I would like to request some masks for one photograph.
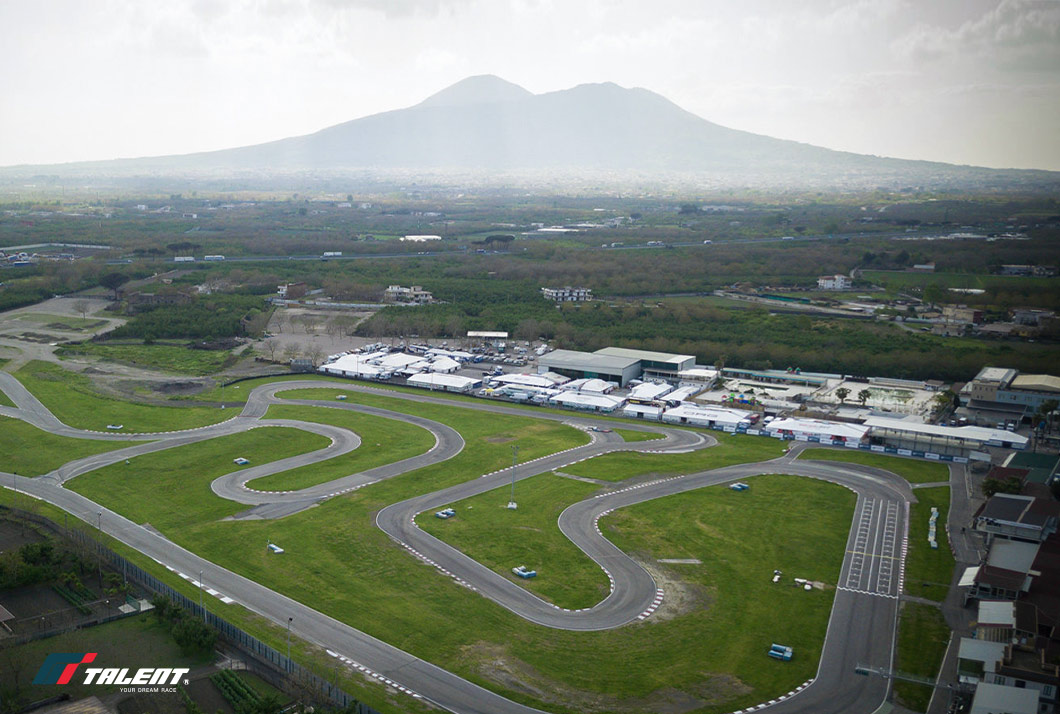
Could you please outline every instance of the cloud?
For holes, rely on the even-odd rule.
[[[966,21],[954,28],[947,28],[936,25],[920,24],[895,42],[894,47],[898,55],[915,62],[952,61],[965,62],[972,60],[986,61],[991,68],[1000,70],[1056,72],[1060,67],[1060,3],[1040,0],[1002,0],[975,18]]]

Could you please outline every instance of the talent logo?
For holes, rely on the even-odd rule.
[[[90,652],[88,653],[55,653],[48,655],[32,682],[35,685],[61,685],[68,684],[75,673],[79,665],[94,662],[98,653]]]
[[[182,677],[190,672],[190,668],[138,668],[132,676],[129,668],[90,668],[85,668],[85,676],[82,684],[115,685],[177,685]],[[80,665],[94,662],[98,653],[89,653],[55,653],[48,655],[33,681],[34,685],[64,685],[70,683]]]

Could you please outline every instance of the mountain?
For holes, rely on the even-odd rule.
[[[778,184],[795,182],[843,184],[861,182],[950,185],[1005,183],[1056,183],[1059,173],[1027,171],[1005,171],[883,158],[841,152],[722,127],[686,111],[656,93],[640,88],[629,89],[610,83],[580,85],[570,89],[536,95],[496,76],[484,75],[465,79],[408,108],[380,113],[329,127],[312,134],[234,149],[177,156],[73,164],[36,169],[54,173],[144,174],[249,172],[442,171],[479,172],[485,174],[532,172],[635,175],[642,178],[690,174],[713,181]]]

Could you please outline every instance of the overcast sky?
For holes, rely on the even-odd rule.
[[[1060,169],[1060,0],[865,0],[858,2],[799,0],[123,0],[0,0],[0,165],[175,154],[245,145],[301,134],[377,112],[408,106],[469,75],[493,73],[537,93],[603,80],[654,90],[695,114],[725,126],[860,153],[1001,167]]]

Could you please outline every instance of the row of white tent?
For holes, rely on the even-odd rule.
[[[422,355],[415,355],[398,352],[393,353],[384,350],[365,353],[346,353],[330,356],[325,364],[318,369],[320,373],[353,378],[388,379],[394,376],[410,376],[426,373],[452,374],[461,368],[461,362],[441,350],[432,350]]]

